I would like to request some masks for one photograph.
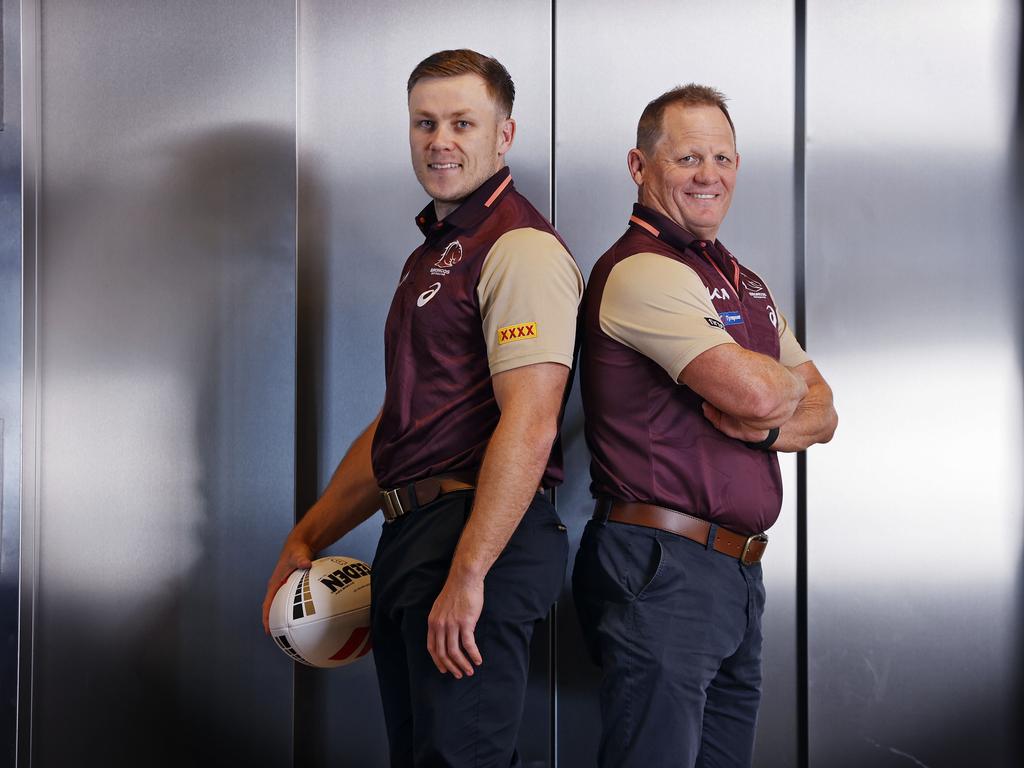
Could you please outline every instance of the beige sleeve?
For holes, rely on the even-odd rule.
[[[785,316],[779,309],[773,294],[769,291],[770,296],[778,318],[778,331],[780,343],[780,364],[788,368],[792,368],[807,362],[811,359],[799,344]]]
[[[785,316],[776,308],[779,322],[780,356],[779,362],[787,368],[792,368],[807,362],[811,359],[799,344]]]
[[[577,314],[583,288],[583,278],[576,264],[557,238],[550,233],[531,228],[522,228],[507,232],[498,239],[485,258],[477,288],[491,375],[540,362],[556,362],[571,368],[573,360]]]
[[[722,324],[705,286],[695,271],[681,262],[654,253],[639,253],[626,258],[613,267],[608,277],[602,297],[599,320],[601,329],[611,337],[655,361],[676,381],[685,367],[702,352],[722,344],[735,343]]]

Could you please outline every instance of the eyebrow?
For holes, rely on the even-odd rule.
[[[468,116],[473,116],[474,114],[472,108],[467,108],[450,113],[449,118],[456,119]],[[413,112],[414,117],[423,117],[436,119],[436,115],[432,112],[422,109],[418,109]]]
[[[715,148],[710,151],[711,155],[730,154],[736,154],[735,148],[730,149],[728,148]],[[677,153],[683,153],[703,156],[705,153],[702,149],[691,146],[689,149],[682,149]]]

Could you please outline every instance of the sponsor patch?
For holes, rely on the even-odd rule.
[[[730,326],[743,324],[743,319],[741,315],[738,311],[730,311],[728,312],[720,313],[720,317],[725,326]]]
[[[715,327],[724,330],[725,326],[719,319],[708,317],[704,317],[709,326]]]
[[[503,327],[498,329],[498,344],[502,345],[520,340],[537,338],[538,334],[538,327],[536,322],[531,322]]]

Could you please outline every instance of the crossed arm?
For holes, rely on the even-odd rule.
[[[839,421],[833,405],[832,390],[811,361],[789,369],[769,357],[745,349],[735,344],[721,344],[703,352],[685,367],[678,380],[704,398],[704,413],[714,426],[728,436],[750,442],[761,442],[772,428],[780,428],[779,436],[771,449],[788,452],[802,451],[813,444],[829,442]]]

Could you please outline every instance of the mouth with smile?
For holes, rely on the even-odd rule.
[[[718,194],[698,193],[686,193],[688,197],[698,200],[712,200],[718,197]]]
[[[452,162],[445,163],[428,163],[427,166],[430,170],[437,171],[441,171],[456,170],[462,167],[460,164]]]

